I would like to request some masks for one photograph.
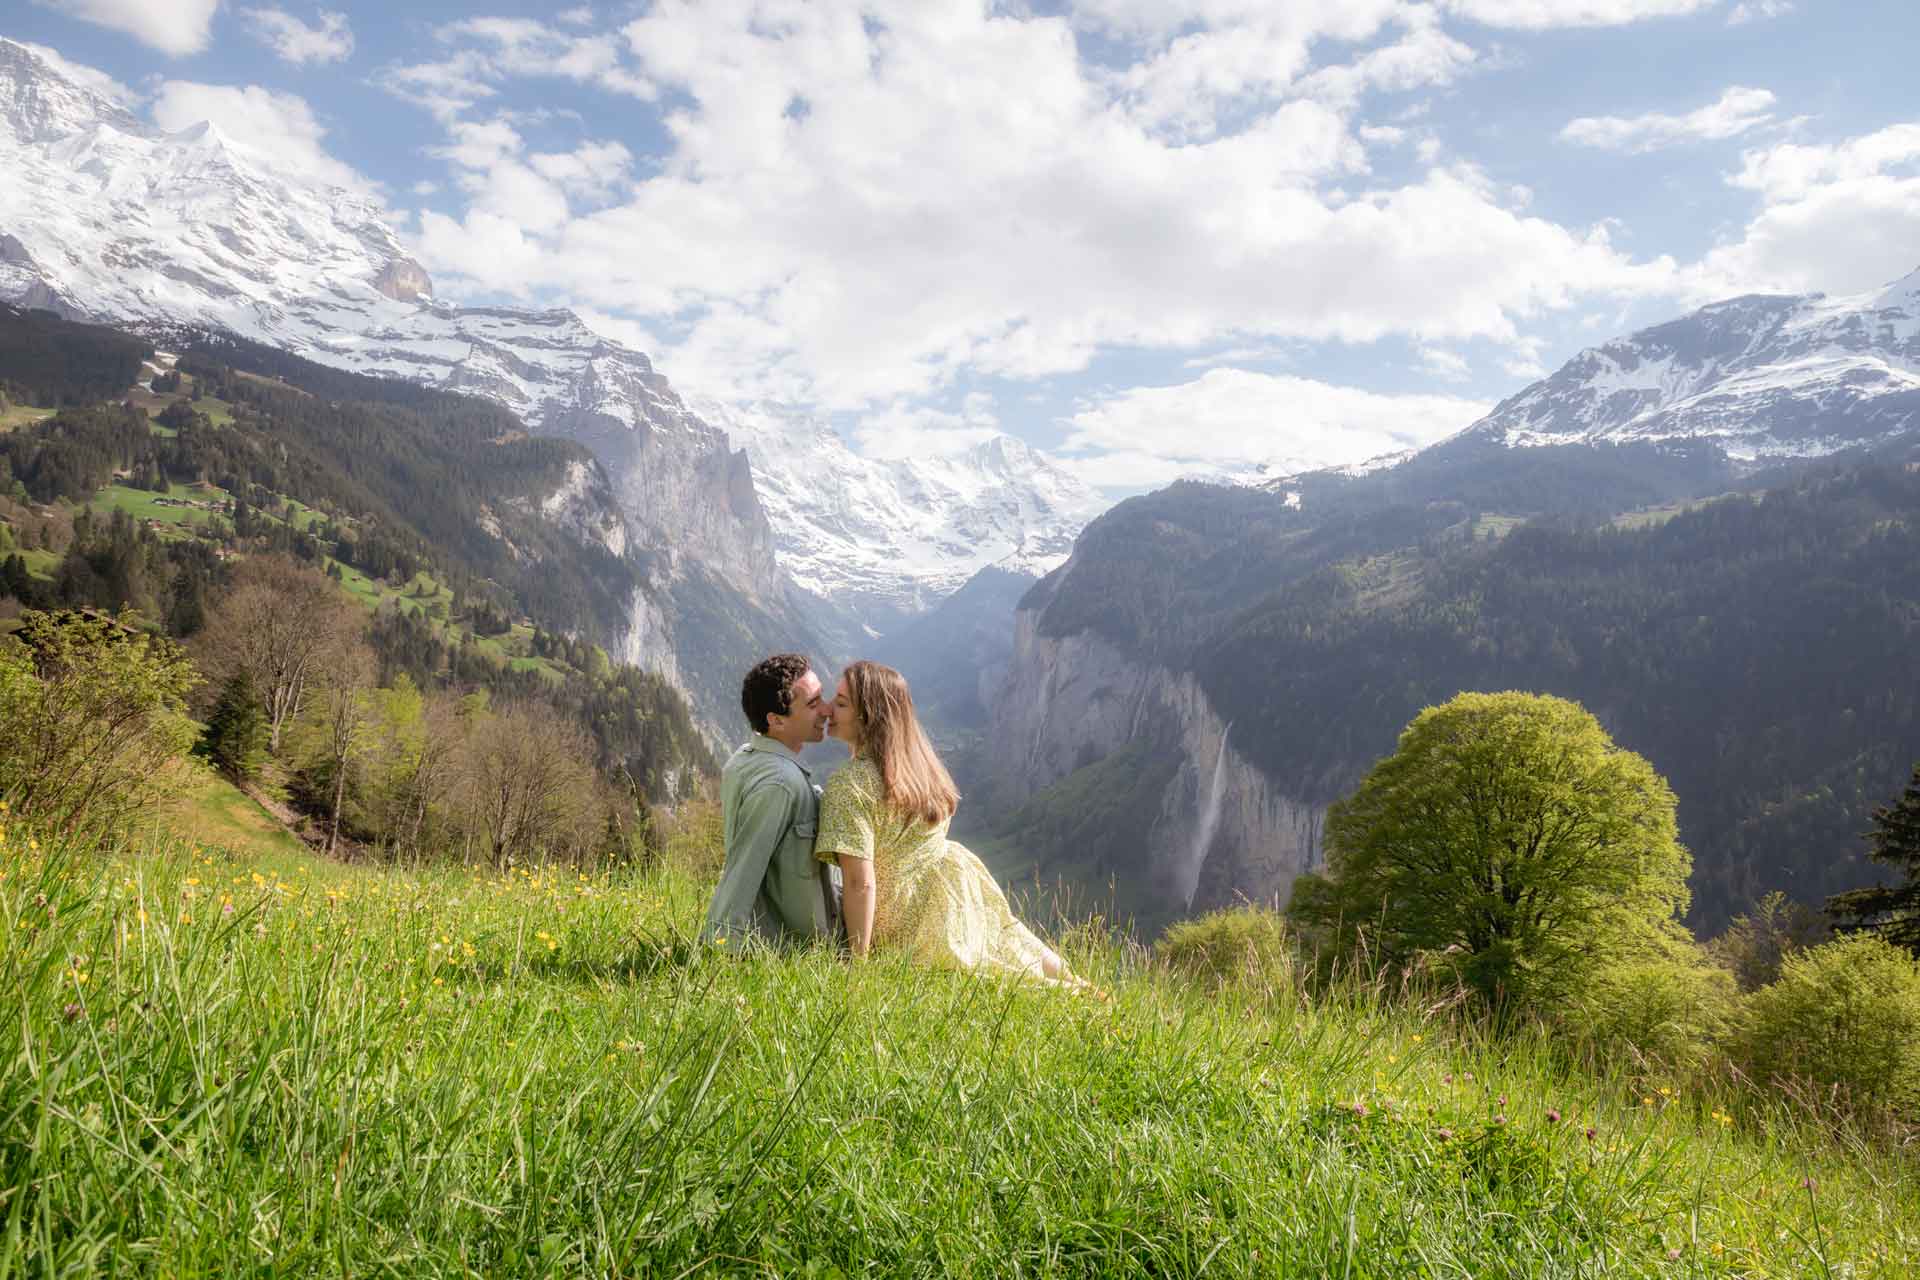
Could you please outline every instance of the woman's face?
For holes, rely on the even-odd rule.
[[[837,683],[831,706],[829,726],[829,735],[846,743],[851,747],[856,743],[856,716],[847,678],[843,675]]]

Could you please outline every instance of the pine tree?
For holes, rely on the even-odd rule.
[[[221,772],[236,782],[250,781],[256,776],[266,753],[267,741],[267,723],[250,676],[243,671],[232,676],[225,682],[207,725],[204,738],[209,755]]]
[[[1920,957],[1920,764],[1916,764],[1913,775],[1900,800],[1874,810],[1873,827],[1866,835],[1872,860],[1902,869],[1905,882],[1893,885],[1881,885],[1842,893],[1829,899],[1826,909],[1840,931],[1870,931]]]

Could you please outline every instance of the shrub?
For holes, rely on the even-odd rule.
[[[1710,962],[1706,951],[1674,929],[1646,952],[1603,967],[1573,999],[1571,1020],[1583,1038],[1602,1050],[1628,1049],[1671,1066],[1698,1066],[1713,1045],[1725,1039],[1737,1014],[1738,996],[1734,974]]]
[[[1750,996],[1738,1047],[1748,1072],[1760,1080],[1799,1079],[1842,1090],[1850,1102],[1861,1109],[1889,1105],[1903,1109],[1920,1105],[1920,963],[1878,937],[1856,934],[1786,958],[1778,980]]]
[[[45,828],[67,831],[116,829],[149,811],[177,788],[181,774],[170,766],[194,737],[183,699],[201,679],[179,647],[170,640],[139,631],[126,620],[80,613],[27,611],[15,636],[0,638],[0,789],[21,817]]]
[[[1295,961],[1284,918],[1275,912],[1253,907],[1225,908],[1170,926],[1157,945],[1157,954],[1173,971],[1217,985],[1241,981],[1270,988],[1291,987]]]

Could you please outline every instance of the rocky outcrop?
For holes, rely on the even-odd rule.
[[[1039,633],[1036,611],[1024,610],[1017,615],[1014,654],[994,701],[989,741],[996,743],[988,803],[1009,813],[1038,793],[1132,744],[1147,742],[1167,767],[1152,772],[1161,782],[1155,820],[1140,832],[1132,861],[1149,880],[1144,894],[1168,917],[1241,901],[1284,902],[1296,875],[1320,863],[1325,803],[1300,798],[1245,759],[1232,746],[1230,723],[1209,701],[1193,675],[1142,662],[1088,631],[1057,638]]]
[[[374,288],[383,295],[396,301],[406,302],[431,297],[433,290],[431,278],[421,266],[410,258],[396,257],[388,260],[373,280]]]

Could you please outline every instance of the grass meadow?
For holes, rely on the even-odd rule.
[[[1,835],[0,1276],[229,1275],[1622,1276],[1910,1276],[1920,1272],[1920,1182],[1912,1155],[1737,1082],[1679,1081],[1623,1060],[1587,1066],[1541,1035],[1490,1037],[1472,1023],[1360,983],[1309,998],[1284,968],[1201,986],[1092,927],[1062,940],[1071,958],[1112,994],[1108,1002],[880,961],[853,969],[825,950],[779,956],[691,945],[708,886],[677,866],[591,877],[555,870],[420,873],[333,865],[294,852],[245,855],[156,836],[123,850],[38,843],[16,829]]]

